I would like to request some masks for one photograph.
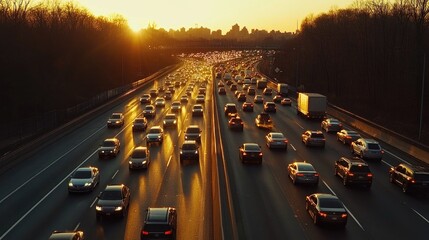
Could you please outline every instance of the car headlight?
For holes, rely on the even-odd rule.
[[[68,186],[71,187],[73,187],[73,183],[71,182],[69,182]]]
[[[163,123],[166,124],[166,121],[164,119]]]
[[[121,123],[119,122],[121,121],[116,121],[117,124]]]
[[[143,163],[141,164],[146,164],[147,162],[147,160],[145,160],[141,162]]]
[[[110,120],[106,122],[110,124],[112,122]]]
[[[88,182],[84,184],[85,187],[89,186],[93,183],[90,182]]]
[[[115,211],[121,211],[123,207],[121,206],[119,206],[115,208]]]
[[[173,124],[176,124],[177,122],[178,121],[174,120]]]
[[[102,209],[102,207],[97,205],[96,208],[97,211],[101,211]]]
[[[198,154],[198,150],[197,151],[196,149],[195,154]]]
[[[158,139],[161,139],[161,135],[160,136],[159,134]]]
[[[129,161],[129,164],[132,164],[132,161]]]
[[[106,151],[102,150],[101,149],[101,153],[104,153]]]
[[[180,154],[183,154],[183,151],[180,151]]]
[[[110,150],[109,153],[113,153],[113,150]]]

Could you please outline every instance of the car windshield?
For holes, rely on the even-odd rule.
[[[351,131],[350,131],[346,133],[349,135],[352,136],[360,136],[357,132]]]
[[[343,206],[339,200],[338,199],[330,198],[319,198],[319,206],[322,208],[343,208]]]
[[[192,108],[197,109],[202,109],[202,106],[196,105]]]
[[[112,190],[110,191],[106,191],[102,192],[101,197],[100,195],[100,199],[107,200],[117,200],[122,199],[122,195],[120,191],[116,190]]]
[[[151,106],[146,106],[145,109],[148,110],[153,110],[153,107]]]
[[[111,116],[111,119],[120,119],[121,118],[119,114],[115,114]]]
[[[136,118],[135,123],[144,123],[144,119],[137,119]]]
[[[312,133],[311,136],[313,138],[324,138],[324,135],[321,133]]]
[[[156,133],[161,133],[161,129],[157,128],[151,128],[148,133],[153,133],[151,134]]]
[[[299,171],[315,171],[315,168],[314,170],[313,166],[305,164],[300,165],[299,163],[297,166]]]
[[[132,158],[146,158],[146,151],[144,150],[135,150],[132,154]]]
[[[197,148],[198,147],[194,144],[183,144],[182,149],[185,150],[196,150]]]
[[[272,133],[272,138],[279,139],[285,138],[284,137],[282,133],[281,133]]]
[[[73,174],[73,178],[78,179],[86,179],[91,178],[91,171],[89,170],[78,170]]]
[[[429,174],[425,173],[417,173],[415,174],[414,175],[414,179],[418,181],[429,181]]]
[[[164,117],[166,118],[164,119],[169,120],[175,120],[176,117],[173,115],[174,116],[170,115],[168,115]]]
[[[380,150],[380,146],[378,144],[374,143],[369,143],[368,145],[368,149],[375,150]]]
[[[260,149],[258,145],[250,144],[252,145],[245,145],[245,150],[253,150],[251,151],[255,150],[258,150],[259,152]]]
[[[350,170],[351,172],[360,173],[370,173],[370,170],[368,166],[364,165],[365,166],[354,165],[352,166],[351,166]]]
[[[102,145],[104,147],[114,147],[115,146],[115,142],[113,141],[104,141]]]
[[[199,133],[200,132],[199,128],[188,128],[186,131],[186,133]]]

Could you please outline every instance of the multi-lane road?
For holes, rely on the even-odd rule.
[[[209,78],[205,103],[205,111],[203,117],[192,117],[191,110],[198,92],[196,86],[189,101],[178,114],[178,128],[165,129],[165,139],[161,145],[150,145],[152,163],[147,170],[129,172],[127,159],[135,146],[146,145],[145,132],[132,132],[131,125],[133,120],[142,114],[143,105],[138,100],[142,94],[165,83],[166,78],[161,78],[147,84],[137,92],[111,105],[104,111],[73,131],[42,148],[34,150],[13,168],[0,175],[0,211],[2,215],[0,222],[0,239],[47,239],[54,230],[83,230],[87,239],[138,239],[147,207],[172,206],[178,210],[177,239],[212,239],[221,236],[219,222],[228,223],[228,221],[219,221],[218,199],[224,199],[216,196],[216,158],[213,152],[216,139],[221,139],[223,163],[226,171],[234,218],[233,227],[240,239],[407,239],[417,238],[426,239],[429,233],[429,205],[427,196],[403,194],[399,187],[388,182],[388,168],[403,161],[414,163],[417,161],[385,144],[381,146],[386,150],[382,163],[368,162],[375,178],[370,190],[357,187],[344,187],[341,180],[334,176],[334,161],[341,156],[351,156],[348,147],[337,142],[334,134],[326,134],[326,147],[322,149],[305,147],[301,142],[301,133],[307,129],[320,129],[320,123],[299,118],[294,107],[277,105],[277,113],[272,114],[275,126],[273,130],[283,132],[289,141],[288,151],[271,151],[265,145],[264,136],[269,132],[255,127],[254,118],[262,109],[262,105],[255,104],[255,111],[251,113],[238,111],[245,123],[243,133],[229,130],[223,112],[224,104],[232,102],[240,106],[232,92],[227,88],[227,95],[217,95],[217,83],[208,67],[197,64],[183,64],[189,75],[171,74],[173,80],[187,81],[187,85],[176,89],[173,100],[177,100],[184,94],[190,80]],[[345,205],[350,213],[346,229],[326,228],[315,226],[305,209],[304,197],[315,192],[335,193]],[[122,183],[131,188],[131,202],[127,217],[96,220],[94,207],[98,195],[107,184]],[[94,191],[86,194],[68,194],[67,187],[69,176],[77,167],[90,165],[100,168],[101,181]],[[292,161],[306,161],[312,163],[320,174],[321,181],[317,187],[294,186],[288,178],[286,168]],[[202,130],[200,162],[179,163],[179,148],[184,140],[184,130],[191,124],[198,124]],[[263,147],[263,165],[243,165],[238,159],[238,146],[245,142],[255,142]],[[121,150],[118,156],[112,159],[98,159],[97,150],[103,139],[117,137],[121,142]],[[122,112],[125,116],[125,126],[115,129],[108,129],[105,122],[113,112]],[[149,120],[149,127],[162,124],[163,117],[170,112],[170,100],[164,108],[158,108],[156,117]],[[213,138],[212,132],[221,134],[218,138]],[[231,235],[225,235],[225,239],[231,239]]]

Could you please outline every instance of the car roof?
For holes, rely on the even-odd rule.
[[[404,163],[400,163],[402,164],[398,164],[404,166],[410,169],[415,172],[425,173],[429,173],[429,168],[427,167],[417,165],[413,165]]]
[[[292,164],[296,164],[298,166],[314,166],[310,163],[304,162],[295,162]]]
[[[122,184],[109,184],[111,185],[107,185],[105,189],[106,190],[111,191],[109,190],[113,190],[117,191],[122,190],[122,188],[125,186]]]
[[[322,199],[320,198],[327,199],[338,199],[338,197],[334,195],[327,193],[314,193],[313,196],[314,194],[317,198]]]
[[[79,171],[90,171],[95,167],[88,166],[90,167],[79,167],[77,170],[76,168],[76,172]]]
[[[133,152],[140,151],[146,151],[147,149],[148,148],[143,146],[139,146],[135,148],[134,148]]]
[[[190,125],[186,128],[199,128],[199,126],[197,125]]]
[[[243,143],[243,145],[244,147],[249,146],[258,146],[258,147],[260,146],[256,143]]]
[[[342,157],[340,158],[350,162],[351,164],[356,165],[368,165],[367,162],[366,162],[360,158],[358,157],[349,158],[345,157]]]
[[[160,129],[162,128],[158,125],[156,126],[152,126],[151,129]]]
[[[378,142],[376,140],[368,138],[361,138],[361,140],[367,143],[371,143],[378,144]]]
[[[185,140],[183,143],[183,145],[187,144],[192,145],[190,144],[195,145],[197,144],[195,140]]]
[[[116,138],[108,138],[103,141],[105,142],[109,142],[110,141],[115,142],[119,140]]]
[[[147,218],[145,222],[152,223],[160,223],[167,222],[168,218],[167,220],[168,216],[169,208],[165,207],[161,208],[148,208],[148,213]]]

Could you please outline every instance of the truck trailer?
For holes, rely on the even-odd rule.
[[[300,92],[299,94],[298,92],[297,105],[297,114],[300,115],[304,116],[308,118],[323,118],[326,116],[326,112],[327,102],[326,96],[316,93],[304,93]]]

